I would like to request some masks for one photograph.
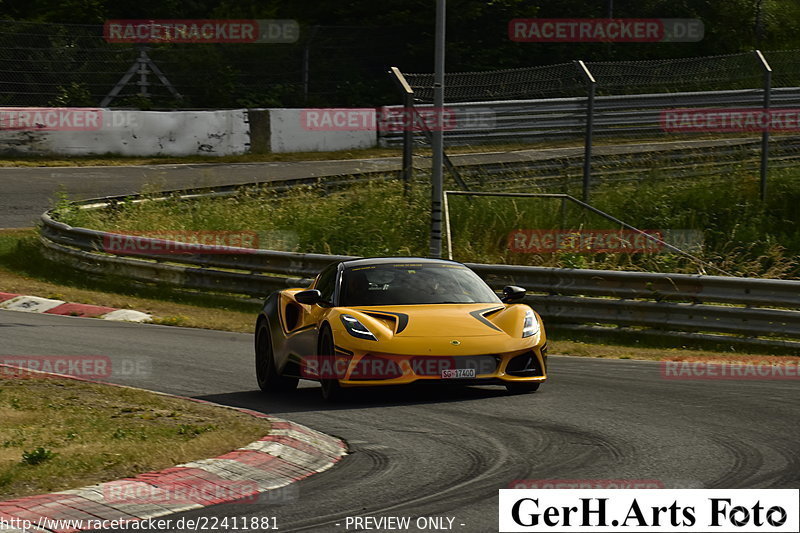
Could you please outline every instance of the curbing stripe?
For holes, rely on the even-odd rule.
[[[0,303],[4,302],[4,301],[12,299],[17,297],[21,295],[16,294],[1,292],[0,293]]]
[[[291,436],[297,436],[293,433],[298,433],[319,439],[325,442],[332,442],[340,447],[346,447],[346,445],[340,440],[331,441],[328,435],[325,434],[304,426],[287,421],[276,423],[278,429],[286,430],[292,432]]]
[[[118,520],[127,522],[154,518],[223,503],[240,500],[284,487],[307,477],[330,469],[347,454],[347,445],[339,439],[300,425],[252,410],[217,404],[208,401],[151,391],[157,394],[235,410],[270,421],[271,433],[260,440],[216,458],[194,461],[159,471],[140,474],[134,477],[59,492],[4,501],[0,501],[0,520],[24,519],[36,524],[40,519],[87,520]],[[230,487],[231,482],[251,483],[254,490],[221,496],[209,490],[190,492],[195,501],[170,504],[164,502],[140,503],[117,503],[109,494],[124,492],[126,488],[135,494],[145,494],[155,499],[172,493],[164,487],[197,488],[197,482],[208,489]],[[43,530],[34,526],[24,533],[70,533],[78,529],[61,529]],[[88,381],[78,377],[25,370],[80,381]],[[133,388],[109,383],[104,383],[111,386]],[[6,527],[3,531],[21,531]],[[19,368],[2,363],[2,367]]]
[[[102,515],[106,518],[125,520],[136,520],[140,518],[135,512],[135,508],[139,504],[112,503],[108,503],[103,491],[98,484],[95,487],[99,487],[95,490],[90,487],[83,489],[75,489],[71,491],[64,491],[63,494],[68,492],[77,496],[85,502],[81,505],[93,506],[97,514]],[[163,511],[165,508],[158,506],[153,506]],[[190,508],[199,508],[203,506],[198,505]],[[192,510],[187,508],[186,510]]]
[[[143,322],[151,320],[151,315],[138,311],[126,309],[118,309],[99,317],[106,320],[110,320],[134,322]]]
[[[15,311],[41,313],[66,303],[61,300],[50,299],[32,296],[26,296],[22,295],[0,303],[0,308]]]
[[[200,503],[182,503],[168,504],[149,501],[145,503],[132,503],[118,502],[112,498],[110,502],[106,490],[102,489],[99,493],[94,491],[78,495],[83,499],[95,502],[96,512],[128,520],[144,519],[156,516],[161,516],[189,510],[203,508]],[[127,487],[130,491],[135,493],[139,488],[142,493],[151,494],[159,492],[149,484],[131,480],[126,483],[112,482],[119,488]]]
[[[264,453],[276,456],[293,463],[298,464],[305,464],[306,457],[319,456],[321,450],[307,444],[289,440],[284,438],[281,442],[272,440],[262,439],[243,448],[258,453]],[[329,454],[323,451],[325,459],[332,458]]]
[[[69,316],[92,317],[98,317],[115,311],[115,309],[108,307],[84,304],[65,303],[44,312],[50,314]]]
[[[273,429],[269,435],[261,439],[263,441],[274,441],[281,442],[285,441],[291,443],[298,443],[297,447],[301,449],[305,446],[313,447],[327,451],[331,456],[335,456],[339,454],[341,450],[338,446],[331,445],[331,444],[295,431],[291,432],[286,430],[275,430]]]
[[[96,317],[107,320],[138,322],[147,322],[153,318],[150,314],[128,309],[117,309],[109,307],[75,303],[69,303],[59,300],[0,292],[0,309],[16,311],[44,313],[67,316],[90,317]]]

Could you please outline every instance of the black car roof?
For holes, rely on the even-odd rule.
[[[412,257],[378,257],[374,258],[366,258],[343,261],[341,264],[346,269],[365,266],[389,264],[404,264],[408,263],[421,264],[455,264],[460,265],[461,263],[449,260],[428,258]]]

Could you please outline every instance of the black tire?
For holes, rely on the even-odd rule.
[[[260,320],[257,326],[255,337],[255,358],[256,376],[259,387],[263,392],[270,393],[289,392],[295,390],[298,385],[298,378],[291,378],[280,375],[276,368],[273,355],[273,350],[269,328],[265,320]]]
[[[505,384],[506,388],[509,393],[516,394],[520,394],[531,393],[535,392],[539,389],[541,382],[510,382]]]
[[[320,379],[321,388],[323,399],[328,402],[334,403],[342,399],[344,395],[344,391],[340,385],[338,379]],[[329,356],[334,357],[335,351],[332,333],[329,327],[324,327],[320,333],[318,354],[324,356]]]

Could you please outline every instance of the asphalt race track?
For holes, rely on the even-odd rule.
[[[345,531],[346,516],[442,516],[455,518],[453,530],[471,533],[497,531],[498,490],[519,479],[658,480],[667,487],[750,488],[795,488],[800,485],[800,429],[797,423],[797,381],[672,381],[661,378],[659,362],[551,357],[551,380],[533,395],[509,396],[499,387],[381,391],[362,391],[343,404],[331,407],[323,402],[316,384],[303,382],[297,393],[274,399],[258,392],[253,374],[252,335],[0,311],[0,356],[49,355],[105,355],[111,357],[115,371],[128,368],[131,361],[145,361],[138,374],[113,376],[110,381],[255,409],[305,424],[347,440],[352,452],[335,469],[300,482],[294,501],[280,505],[261,503],[226,504],[183,514],[187,516],[274,516],[281,531]]]

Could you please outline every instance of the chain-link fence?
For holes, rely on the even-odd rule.
[[[762,179],[762,194],[768,171],[796,165],[800,157],[800,56],[796,51],[754,52],[733,55],[664,60],[565,63],[551,66],[483,72],[447,73],[445,80],[445,102],[453,118],[444,140],[459,173],[458,180],[478,186],[488,183],[505,188],[526,188],[530,176],[547,190],[569,191],[587,198],[591,186],[599,182],[706,176],[725,177],[746,171],[756,171]],[[433,74],[404,74],[418,108],[429,106],[433,98]],[[506,154],[494,157],[491,164],[459,165],[458,152],[470,146],[490,149]],[[388,146],[401,145],[403,132],[382,131],[381,143]],[[428,136],[418,133],[413,137],[416,145],[428,145]]]
[[[444,119],[431,124],[443,126],[451,187],[483,191],[569,193],[622,220],[725,269],[743,275],[796,276],[800,238],[795,221],[800,157],[800,54],[794,51],[754,52],[733,55],[667,60],[568,63],[534,68],[446,74]],[[545,199],[454,197],[449,200],[454,256],[461,259],[489,249],[495,254],[487,262],[624,270],[689,271],[696,267],[668,252],[635,245],[641,234],[625,236],[624,229]],[[428,166],[430,132],[425,132],[433,98],[432,74],[396,74],[409,84],[414,108],[402,110],[403,117],[417,116],[413,135],[388,128],[380,133],[382,145],[413,148],[416,156],[411,167],[421,175]],[[399,107],[388,107],[381,115],[389,117],[399,114]]]
[[[10,21],[3,21],[0,27],[0,106],[99,106],[126,73],[145,53],[174,89],[170,90],[147,65],[143,78],[139,70],[111,102],[110,106],[160,109],[191,108],[287,107],[332,105],[343,106],[386,101],[393,89],[384,72],[403,28],[316,26],[302,27],[300,40],[292,44],[225,44],[171,43],[143,45],[107,43],[103,37],[103,25],[63,25]]]
[[[762,88],[763,68],[754,52],[728,55],[658,60],[630,61],[584,62],[597,83],[597,95],[685,92]],[[586,95],[586,81],[577,62],[545,66],[480,72],[446,73],[445,102],[456,103],[501,100],[552,98]],[[775,71],[774,80],[776,87],[800,86],[800,51],[763,52]],[[433,99],[433,74],[404,73],[419,103],[430,103]]]

